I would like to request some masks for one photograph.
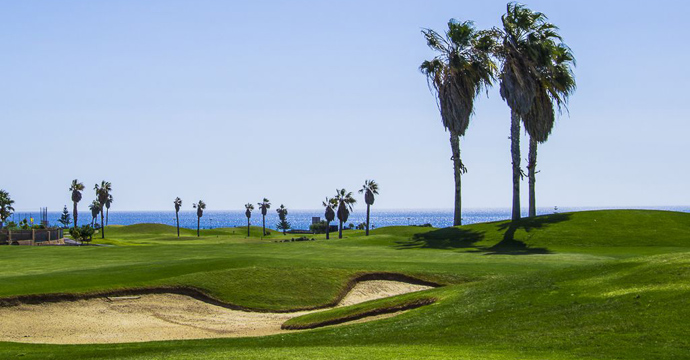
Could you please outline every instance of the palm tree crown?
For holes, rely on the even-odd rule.
[[[344,189],[336,189],[336,196],[334,200],[337,205],[337,215],[338,219],[342,222],[346,222],[353,207],[356,202],[352,192],[348,192]]]
[[[101,206],[98,200],[93,200],[93,202],[89,205],[89,209],[91,212],[92,218],[95,219],[98,215],[101,210]]]
[[[263,216],[264,216],[267,214],[267,210],[270,209],[271,205],[270,201],[266,198],[265,197],[261,203],[257,203],[260,209]]]
[[[193,204],[193,208],[197,209],[197,217],[200,218],[203,216],[203,213],[206,208],[206,205],[204,201],[203,200],[199,200],[199,202]]]
[[[327,196],[325,200],[322,204],[325,208],[325,213],[324,215],[327,222],[332,222],[335,218],[335,213],[334,209],[337,207],[337,203],[334,200],[336,199],[329,199]]]
[[[560,47],[555,44],[562,39],[557,32],[558,28],[547,21],[547,17],[542,13],[532,11],[521,4],[508,3],[506,13],[501,17],[503,29],[494,29],[493,32],[498,41],[493,51],[502,62],[502,70],[500,76],[500,93],[511,109],[521,116],[529,112],[532,107],[539,85],[539,68],[552,61],[554,47]]]
[[[182,204],[182,200],[178,197],[176,197],[175,201],[174,199],[174,204],[176,212],[179,212],[181,208]]]
[[[251,218],[251,213],[254,209],[254,205],[250,203],[245,204],[245,206],[246,209],[245,214],[248,219]]]
[[[363,193],[365,194],[365,203],[368,205],[373,205],[375,200],[374,196],[379,194],[378,190],[380,186],[373,180],[365,180],[363,187],[359,191],[360,194]]]
[[[110,197],[110,191],[112,191],[112,187],[111,183],[104,180],[103,180],[99,186],[99,184],[95,184],[94,189],[98,198],[99,204],[103,205],[104,207],[106,203],[108,200],[109,195]]]
[[[474,100],[482,89],[491,85],[496,67],[491,59],[490,52],[493,43],[491,34],[487,32],[477,31],[471,21],[459,22],[452,18],[448,23],[448,29],[444,36],[430,29],[422,30],[428,46],[439,53],[435,58],[423,62],[419,69],[426,75],[430,87],[437,95],[439,108],[444,127],[459,136],[463,136],[469,124],[470,117],[473,112]]]
[[[83,183],[80,182],[76,179],[74,179],[69,189],[72,193],[72,201],[75,202],[80,202],[82,198],[82,194],[81,191],[83,191],[85,187]]]

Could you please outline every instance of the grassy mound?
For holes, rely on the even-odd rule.
[[[636,210],[600,210],[555,214],[523,219],[515,223],[508,221],[475,224],[441,229],[415,228],[384,228],[376,230],[374,234],[394,237],[409,236],[406,241],[397,241],[397,245],[402,248],[466,249],[500,253],[548,253],[550,248],[621,247],[690,247],[690,214],[666,211]]]

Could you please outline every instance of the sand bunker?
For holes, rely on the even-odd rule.
[[[289,332],[280,328],[288,319],[316,311],[308,311],[288,313],[263,313],[232,310],[200,301],[188,296],[173,294],[155,294],[129,297],[103,298],[32,305],[21,305],[10,307],[0,307],[0,341],[63,344],[110,343],[233,337],[260,336]],[[357,283],[337,306],[346,306],[368,301],[428,289],[432,287],[387,280],[371,280]],[[392,315],[368,318],[373,320]]]

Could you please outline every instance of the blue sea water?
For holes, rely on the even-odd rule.
[[[436,227],[446,227],[452,225],[453,213],[451,209],[426,210],[402,209],[398,210],[382,210],[372,207],[371,216],[371,223],[373,228],[398,225],[419,225],[428,223]],[[109,211],[109,225],[130,225],[140,223],[157,223],[175,226],[175,212],[171,211]],[[210,211],[205,211],[201,221],[201,227],[205,229],[212,228],[246,226],[247,220],[243,211]],[[510,208],[496,208],[474,209],[463,209],[463,224],[468,224],[509,219],[511,212]],[[312,222],[312,217],[323,217],[323,210],[289,210],[288,219],[293,229],[307,229]],[[196,229],[197,224],[196,212],[192,211],[180,211],[180,223],[181,227]],[[593,207],[564,207],[559,209],[549,208],[538,208],[538,214],[550,214],[556,212],[563,212],[604,209]],[[355,209],[346,222],[356,225],[365,221],[366,213],[364,209]],[[638,209],[648,209],[690,212],[690,206],[670,206],[666,207],[634,207]],[[278,216],[272,208],[266,216],[266,227],[275,229],[278,222]],[[85,224],[91,222],[90,213],[82,210],[79,215],[79,224]],[[37,223],[38,212],[34,213],[19,213],[9,220],[19,221],[25,217],[32,215]],[[252,225],[260,226],[262,221],[260,212],[255,210],[252,215],[251,221]],[[48,219],[51,224],[57,224],[61,212],[48,212]]]

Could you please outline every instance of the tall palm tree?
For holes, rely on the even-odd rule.
[[[101,222],[101,230],[102,240],[105,236],[104,217],[103,209],[110,195],[110,191],[112,191],[112,187],[110,182],[103,180],[100,185],[96,184],[94,188],[100,208]]]
[[[91,226],[94,227],[96,219],[99,213],[101,208],[100,203],[97,201],[99,200],[95,200],[89,205],[89,209],[91,212],[92,217]]]
[[[288,209],[284,207],[283,203],[276,211],[278,214],[280,221],[277,228],[283,230],[283,235],[285,235],[287,230],[290,228],[290,225],[286,218],[288,214]]]
[[[491,86],[496,68],[491,56],[493,40],[490,32],[477,31],[471,21],[460,22],[452,18],[448,23],[448,30],[442,35],[430,29],[422,30],[428,46],[439,54],[431,60],[424,61],[420,67],[421,72],[425,74],[430,88],[437,97],[443,125],[449,131],[455,182],[454,205],[454,226],[461,225],[462,221],[461,208],[461,177],[467,170],[461,160],[460,151],[460,137],[464,135],[467,129],[474,110],[474,100],[484,88]]]
[[[254,208],[253,204],[249,203],[248,203],[244,205],[246,209],[245,214],[247,218],[248,223],[247,228],[247,232],[249,238],[250,235],[250,223],[251,213],[254,209]]]
[[[365,203],[367,204],[366,223],[366,236],[370,235],[369,234],[370,222],[370,206],[374,204],[375,199],[375,195],[379,195],[378,191],[379,185],[373,180],[365,180],[363,187],[358,191],[365,194]]]
[[[4,190],[0,190],[0,229],[2,229],[6,220],[12,215],[15,210],[13,207],[14,201],[10,197],[9,193]]]
[[[344,189],[336,189],[336,195],[334,200],[337,205],[337,217],[339,220],[339,238],[342,238],[343,223],[346,222],[352,210],[353,206],[356,202],[353,196],[352,192],[348,192]]]
[[[203,213],[206,208],[206,204],[201,200],[198,201],[200,202],[193,204],[193,209],[194,207],[197,211],[197,236],[200,237],[200,220],[203,215]],[[178,231],[178,238],[179,236],[179,229]],[[181,205],[181,200],[180,203]]]
[[[542,40],[544,51],[550,55],[543,58],[544,63],[539,63],[537,67],[538,78],[536,95],[531,109],[522,118],[526,130],[530,137],[528,161],[529,207],[529,217],[536,217],[536,178],[537,150],[538,144],[546,142],[555,124],[555,104],[560,113],[566,107],[569,97],[575,90],[576,86],[574,75],[571,66],[575,65],[574,57],[570,49],[564,44],[560,36],[556,35]]]
[[[107,227],[108,224],[108,220],[109,210],[111,206],[111,205],[114,201],[113,196],[109,194],[107,199],[105,203],[106,211],[106,218],[105,223]]]
[[[176,197],[176,198],[174,201],[175,210],[176,214],[176,219],[177,233],[178,239],[180,236],[179,217],[179,212],[182,205],[182,200],[178,197]]]
[[[264,198],[262,202],[257,204],[259,207],[261,211],[263,223],[263,233],[264,237],[266,234],[265,221],[266,213],[267,215],[267,210],[270,209],[271,205],[268,199]]]
[[[508,3],[506,13],[502,17],[502,29],[493,29],[498,41],[494,49],[494,54],[502,61],[502,67],[500,75],[500,94],[511,109],[511,128],[510,132],[511,146],[513,190],[512,213],[512,220],[519,220],[521,216],[520,209],[520,182],[524,174],[520,166],[520,122],[530,111],[540,90],[538,67],[546,62],[551,55],[547,49],[546,43],[553,39],[557,39],[556,27],[548,22],[544,14],[532,11],[521,4]]]
[[[326,199],[322,204],[325,208],[325,213],[324,215],[327,223],[326,232],[326,239],[329,239],[330,228],[330,224],[335,218],[335,212],[334,210],[337,205],[335,201],[334,200],[336,199],[329,199],[327,196]]]
[[[82,198],[82,194],[81,191],[83,191],[85,187],[83,183],[80,182],[76,179],[74,179],[69,189],[72,193],[71,197],[73,202],[73,209],[74,227],[77,227],[77,219],[78,215],[77,206],[78,202],[80,202]]]

